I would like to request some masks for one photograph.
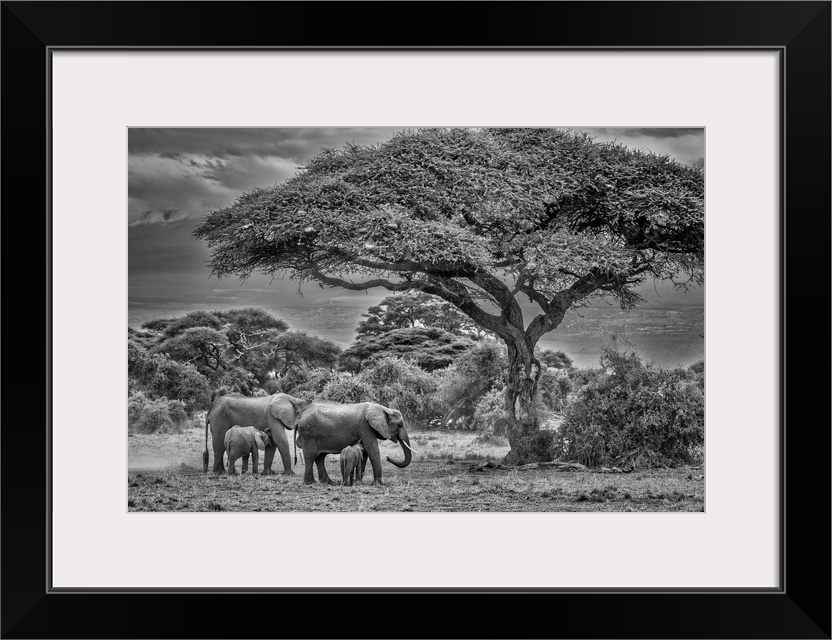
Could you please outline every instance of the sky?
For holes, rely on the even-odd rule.
[[[352,292],[306,284],[300,292],[296,282],[254,275],[242,283],[236,278],[216,279],[205,265],[209,255],[206,244],[191,235],[200,218],[233,202],[237,196],[256,187],[265,187],[284,182],[324,147],[340,147],[348,143],[366,145],[386,140],[399,128],[131,128],[128,133],[128,298],[130,326],[136,327],[149,319],[183,314],[191,310],[254,306],[266,308],[298,328],[308,328],[311,316],[332,316],[329,322],[318,322],[319,333],[345,344],[351,342],[354,325],[339,328],[337,306],[373,306],[390,293],[386,291]],[[704,130],[667,128],[582,128],[599,141],[616,141],[628,146],[670,156],[684,163],[704,164]],[[702,289],[682,295],[665,286],[654,287],[651,283],[641,291],[648,299],[648,307],[702,307]]]

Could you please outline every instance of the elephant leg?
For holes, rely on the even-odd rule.
[[[214,460],[212,469],[212,473],[216,474],[220,474],[224,473],[223,456],[225,452],[224,439],[224,433],[219,433],[213,439],[213,446]]]
[[[272,439],[275,443],[282,460],[284,469],[282,473],[285,475],[294,475],[294,471],[292,469],[292,461],[290,453],[290,448],[285,429],[279,427],[276,429],[272,428]],[[274,450],[272,450],[272,458],[274,455]]]
[[[315,460],[316,465],[318,470],[319,482],[331,485],[335,485],[336,483],[330,479],[326,471],[325,466],[325,461],[326,453],[320,453]]]
[[[271,468],[275,453],[277,447],[271,446],[267,446],[264,453],[263,472],[264,475],[273,474]]]
[[[259,450],[255,447],[252,451],[251,455],[252,457],[252,473],[255,477],[259,474],[258,470],[259,458]]]
[[[362,455],[360,462],[356,469],[356,482],[363,483],[363,476],[365,471],[367,459],[366,450]]]
[[[313,467],[314,461],[314,455],[306,455],[305,458],[304,484],[309,485],[315,484],[314,483]]]
[[[382,476],[382,472],[378,442],[375,438],[368,438],[368,442],[363,442],[365,451],[372,465],[374,479],[373,481],[373,485],[379,485],[383,486]]]
[[[229,453],[227,475],[236,475],[236,470],[235,466],[236,462],[236,458]]]
[[[242,465],[241,474],[245,474],[248,470],[249,462],[249,455],[248,453],[243,456],[242,457]]]

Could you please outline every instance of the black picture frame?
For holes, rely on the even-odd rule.
[[[830,470],[829,359],[830,295],[830,1],[818,2],[494,2],[483,3],[93,2],[2,2],[2,299],[4,303],[2,377],[2,594],[2,638],[197,637],[385,637],[830,638]],[[703,50],[765,49],[779,51],[781,66],[781,313],[781,586],[773,590],[609,590],[460,592],[421,590],[289,593],[205,591],[51,592],[48,581],[47,533],[49,522],[48,471],[36,463],[46,446],[53,413],[46,413],[50,380],[49,243],[50,113],[48,105],[51,51],[67,47],[94,49],[155,48],[467,48],[694,49]],[[754,461],[737,460],[737,473]],[[736,273],[738,288],[750,273]]]

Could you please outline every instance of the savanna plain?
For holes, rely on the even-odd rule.
[[[407,468],[399,469],[383,460],[387,456],[400,458],[400,445],[380,440],[384,486],[372,486],[372,473],[369,463],[365,473],[365,483],[347,487],[318,484],[304,486],[302,451],[293,475],[283,475],[279,455],[273,464],[274,475],[215,475],[202,473],[205,429],[191,428],[175,434],[130,434],[128,441],[128,487],[127,504],[129,512],[339,512],[704,512],[704,472],[702,466],[638,469],[628,473],[607,472],[596,469],[585,471],[560,471],[549,468],[489,468],[487,464],[499,462],[510,449],[505,438],[469,432],[438,430],[411,432],[411,444],[421,452]],[[340,480],[338,455],[328,455],[326,462],[328,473],[333,480]]]

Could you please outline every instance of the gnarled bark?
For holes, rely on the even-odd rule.
[[[540,450],[535,441],[538,437],[539,429],[536,401],[537,388],[541,373],[540,363],[534,355],[534,343],[525,335],[521,340],[507,341],[509,366],[506,394],[505,409],[507,424],[507,435],[511,450],[504,460],[505,464],[519,464],[548,460],[548,452]]]

